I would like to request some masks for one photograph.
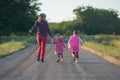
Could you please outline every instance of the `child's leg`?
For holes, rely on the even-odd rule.
[[[75,60],[75,52],[72,53],[73,57],[74,62]]]
[[[75,52],[72,52],[72,56],[75,57]]]
[[[78,52],[76,52],[75,55],[76,58],[79,58]]]
[[[58,55],[58,59],[60,59],[60,55]]]
[[[63,54],[61,54],[61,58],[63,59]]]
[[[63,54],[61,54],[62,59],[61,60],[61,61],[65,60],[63,58]]]
[[[57,62],[61,61],[60,60],[60,55],[58,53],[58,58]]]
[[[78,62],[78,60],[79,56],[77,51],[75,55],[76,61],[77,64]]]

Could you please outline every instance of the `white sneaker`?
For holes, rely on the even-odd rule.
[[[78,65],[78,60],[76,60],[75,61]]]
[[[64,59],[61,59],[61,61],[64,61]]]

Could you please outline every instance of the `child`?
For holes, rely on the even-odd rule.
[[[61,38],[59,33],[57,33],[55,37],[55,40],[53,41],[55,45],[56,50],[55,48],[55,54],[59,55],[58,56],[58,58],[57,62],[59,62],[61,57],[61,61],[63,61],[64,59],[63,58],[63,54],[64,48],[65,46],[63,41],[62,38]]]
[[[80,37],[77,35],[77,31],[73,31],[73,34],[68,41],[68,48],[72,53],[73,58],[76,63],[78,63],[78,59],[79,57],[78,52],[80,51],[80,47],[81,41],[79,42]]]

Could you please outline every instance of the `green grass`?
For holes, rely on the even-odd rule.
[[[104,35],[100,34],[102,35],[84,35],[82,36],[85,41],[89,41],[94,42],[96,43],[105,45],[114,47],[119,48],[120,48],[120,36],[118,35]]]
[[[10,54],[12,54],[12,53],[22,49],[28,46],[33,43],[34,40],[35,42],[34,37],[16,37],[14,38],[8,38],[10,39],[6,38],[2,39],[2,42],[0,44],[0,57],[4,57]]]
[[[102,53],[113,57],[119,60],[120,60],[120,49],[115,47],[103,45],[104,44],[100,44],[88,41],[86,41],[85,40],[84,45],[93,49]]]
[[[109,45],[119,48],[120,48],[120,40],[111,40],[110,42],[109,40]]]

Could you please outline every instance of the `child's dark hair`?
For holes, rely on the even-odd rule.
[[[79,33],[75,30],[74,29],[73,34],[77,34],[76,35]]]

